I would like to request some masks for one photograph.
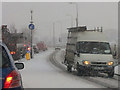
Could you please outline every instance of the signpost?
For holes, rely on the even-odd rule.
[[[32,51],[32,31],[34,30],[35,26],[33,23],[32,19],[32,15],[33,11],[31,9],[31,21],[29,25],[30,26],[28,26],[31,31],[31,53],[30,51],[31,60],[33,58]]]
[[[35,27],[34,24],[30,23],[32,24],[29,24],[29,28],[30,30],[34,30]]]

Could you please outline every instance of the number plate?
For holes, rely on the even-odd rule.
[[[104,69],[104,67],[94,67],[95,70],[100,70]]]

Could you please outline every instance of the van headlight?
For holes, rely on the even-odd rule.
[[[86,60],[82,62],[86,65],[89,65],[90,63],[90,62]]]
[[[107,63],[109,66],[113,65],[114,63],[115,62],[111,61]]]

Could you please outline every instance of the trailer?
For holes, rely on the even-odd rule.
[[[109,78],[114,76],[114,62],[113,55],[111,50],[110,45],[105,36],[103,33],[102,27],[101,29],[89,30],[88,31],[86,26],[82,26],[80,27],[76,27],[68,28],[68,34],[66,48],[65,58],[64,63],[67,67],[67,69],[70,73],[72,70],[72,68],[76,70],[77,70],[78,74],[82,75],[84,73],[91,73],[93,71],[107,73]]]

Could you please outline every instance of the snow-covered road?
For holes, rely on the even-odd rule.
[[[38,54],[34,55],[34,58],[28,61],[24,59],[20,60],[25,63],[25,67],[24,69],[20,71],[22,76],[23,82],[23,87],[26,88],[104,88],[104,87],[98,84],[93,83],[89,81],[78,77],[70,74],[69,73],[65,73],[64,71],[60,69],[55,67],[49,60],[49,56],[55,51],[51,49],[50,49],[44,52],[42,52]]]

